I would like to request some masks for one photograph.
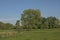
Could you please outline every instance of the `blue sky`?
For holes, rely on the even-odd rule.
[[[20,20],[22,12],[24,11],[22,10],[29,9],[31,8],[32,9],[39,9],[41,12],[41,14],[43,17],[54,16],[60,19],[60,0],[0,0],[0,21],[7,22],[15,24],[16,20]]]

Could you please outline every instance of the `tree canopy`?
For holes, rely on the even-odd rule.
[[[39,9],[27,9],[23,11],[21,16],[21,20],[18,20],[16,21],[15,25],[11,24],[11,23],[3,23],[3,22],[0,22],[0,29],[19,29],[20,28],[20,29],[23,28],[23,29],[53,29],[53,28],[60,28],[60,20],[55,17],[51,16],[46,18],[41,16],[41,11]],[[21,21],[21,25],[20,25],[20,21]],[[21,26],[21,25],[23,25]],[[21,28],[20,27],[21,27]]]

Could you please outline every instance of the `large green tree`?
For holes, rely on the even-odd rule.
[[[21,18],[22,24],[24,29],[25,28],[30,29],[34,28],[34,29],[39,27],[37,26],[41,24],[40,21],[41,17],[41,13],[40,10],[28,9],[26,10],[24,10],[22,15]]]

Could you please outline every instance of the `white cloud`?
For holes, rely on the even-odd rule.
[[[18,20],[18,18],[0,18],[0,21],[7,23],[10,23],[15,24],[16,20]]]

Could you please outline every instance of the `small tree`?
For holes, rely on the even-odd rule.
[[[15,29],[19,31],[20,31],[20,20],[17,20],[15,25]]]

